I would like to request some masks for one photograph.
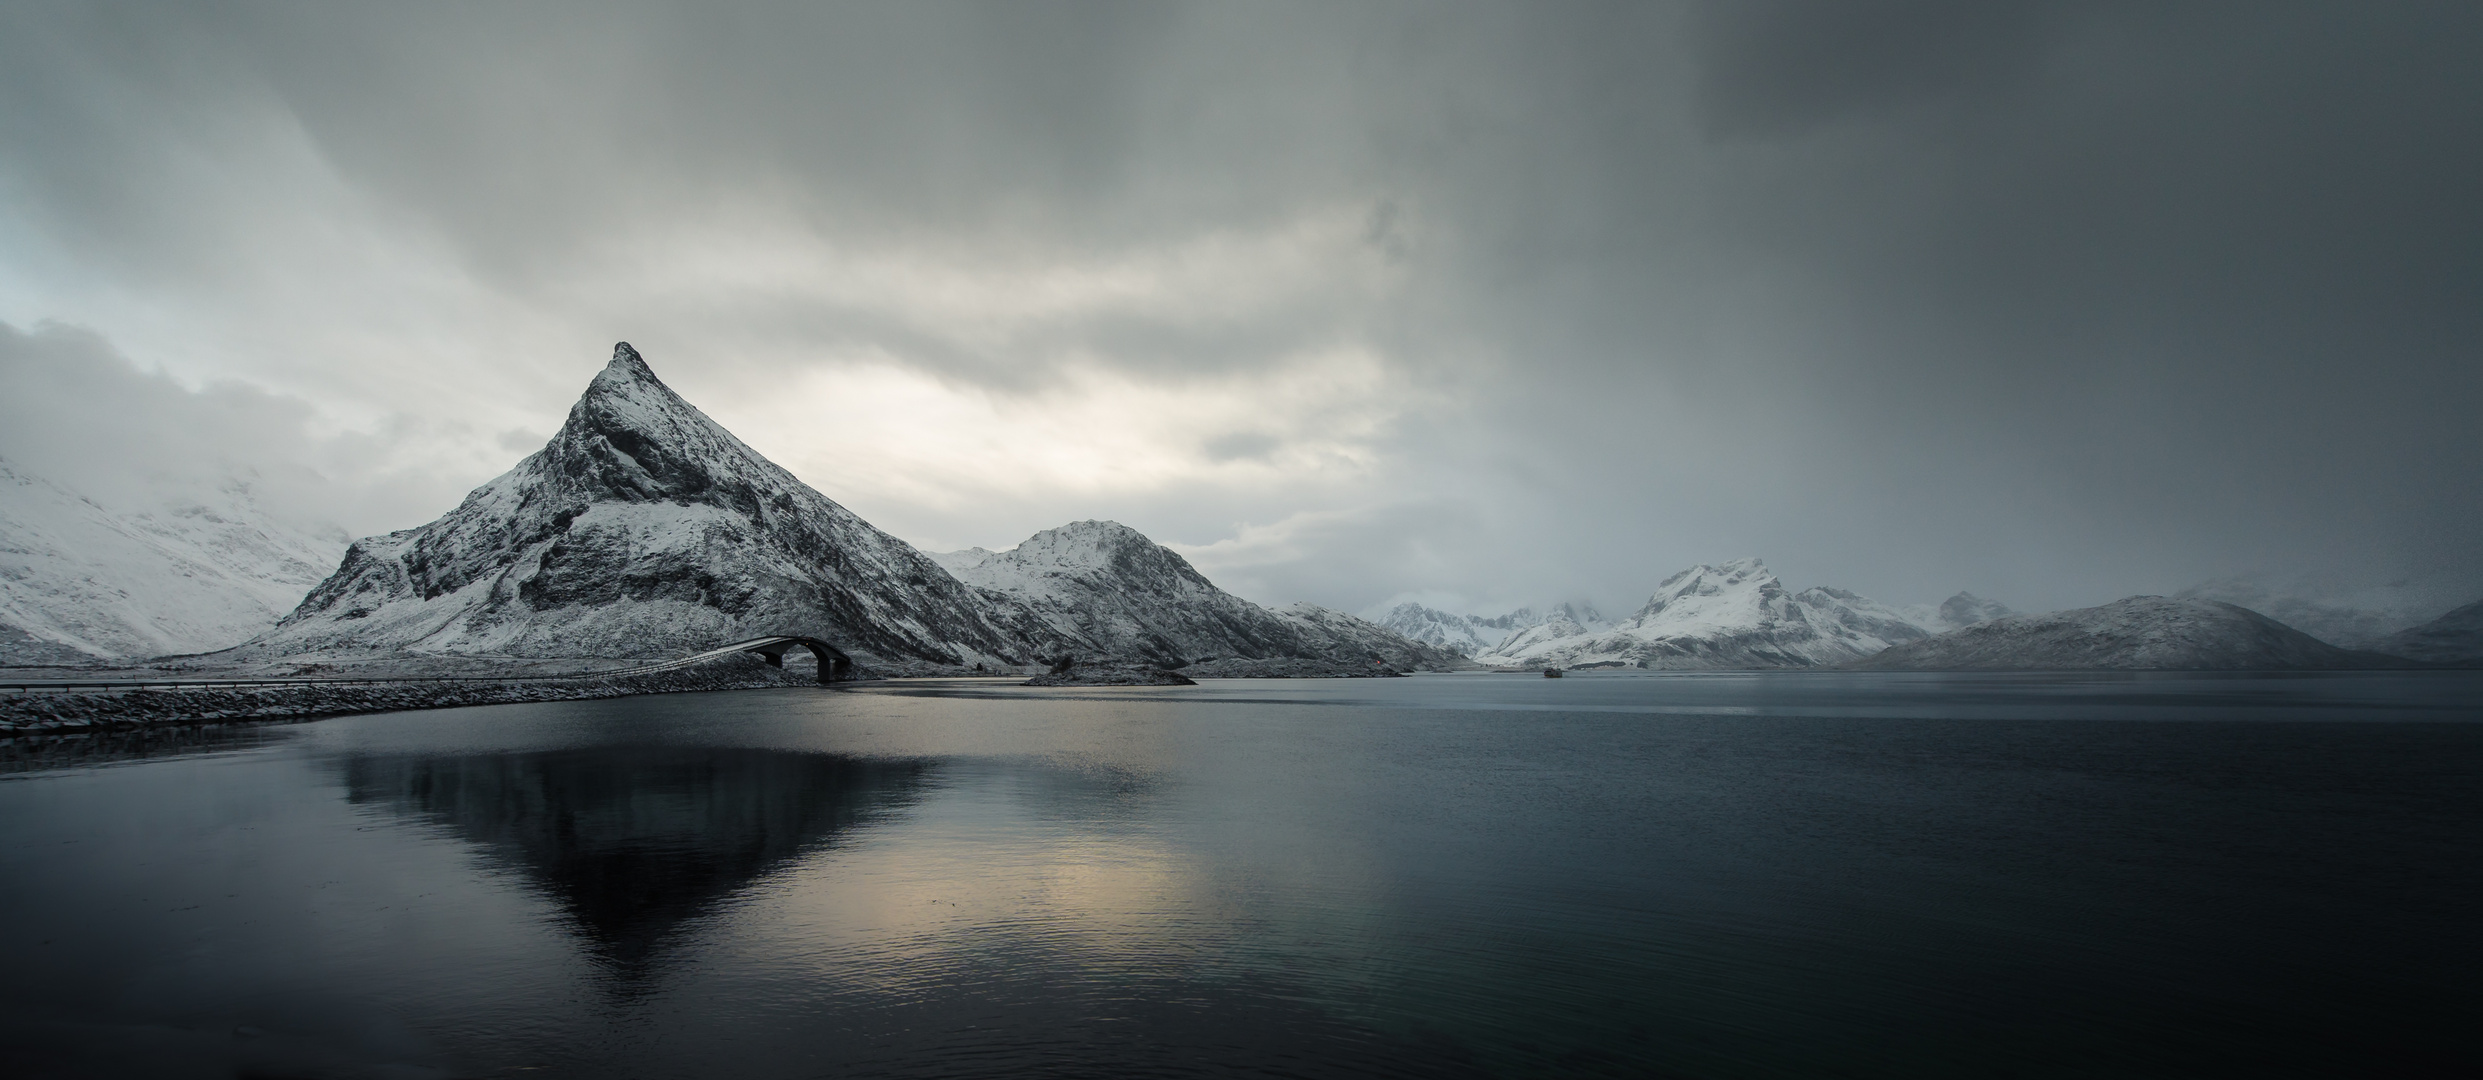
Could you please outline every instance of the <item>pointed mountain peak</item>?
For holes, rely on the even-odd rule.
[[[653,373],[640,355],[627,341],[616,343],[606,371],[622,374],[635,378],[654,379]]]
[[[565,491],[592,499],[722,502],[745,510],[801,485],[799,481],[754,451],[662,382],[633,347],[623,341],[573,406],[560,432],[546,445],[546,464]]]
[[[611,359],[590,383],[587,392],[588,396],[625,392],[632,387],[651,387],[663,390],[668,396],[671,392],[654,373],[637,351],[628,342],[618,342],[614,347]]]
[[[1760,604],[1784,592],[1782,584],[1757,557],[1746,557],[1715,565],[1701,564],[1681,571],[1664,580],[1634,617],[1641,622],[1669,611],[1679,611],[1685,603],[1714,602],[1713,598],[1737,599],[1741,603]]]

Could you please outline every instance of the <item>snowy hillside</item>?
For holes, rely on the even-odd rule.
[[[1470,657],[1490,654],[1515,634],[1556,620],[1582,628],[1602,628],[1605,620],[1591,608],[1562,604],[1549,606],[1541,614],[1531,606],[1493,617],[1454,614],[1415,603],[1398,604],[1379,619],[1377,624],[1410,639]]]
[[[1477,661],[1490,665],[1563,668],[1613,666],[1677,669],[1805,667],[1844,663],[1898,643],[1926,638],[1929,632],[1895,609],[1841,589],[1814,588],[1791,594],[1759,559],[1747,558],[1715,566],[1697,566],[1667,578],[1634,616],[1605,628],[1591,627],[1570,618],[1556,617],[1512,636]]]
[[[1423,669],[1442,670],[1461,666],[1458,655],[1411,640],[1395,631],[1352,615],[1306,602],[1297,602],[1274,612],[1294,627],[1303,642],[1299,654],[1342,663],[1371,663],[1401,670]]]
[[[1362,662],[1376,659],[1406,667],[1447,665],[1455,659],[1362,620],[1307,604],[1272,612],[1217,588],[1180,556],[1127,526],[1107,521],[1082,521],[1038,533],[1010,551],[991,553],[975,549],[935,556],[988,600],[996,618],[1028,640],[1050,642],[1082,656],[1140,659],[1170,666],[1227,658],[1297,658]]]
[[[229,647],[272,626],[335,564],[345,539],[275,522],[257,503],[245,482],[136,511],[112,510],[0,461],[0,664],[71,663],[199,652]]]
[[[973,547],[962,550],[950,552],[925,552],[927,556],[954,575],[973,568],[992,557],[995,553],[980,547]]]
[[[2174,594],[2175,598],[2198,598],[2225,602],[2255,610],[2329,643],[2351,649],[2385,649],[2391,636],[2437,617],[2471,594],[2454,581],[2424,580],[2355,585],[2306,574],[2289,575],[2253,573],[2224,578],[2196,585]]]
[[[668,656],[760,633],[806,633],[829,638],[863,661],[887,667],[1021,663],[1026,646],[995,625],[980,598],[930,558],[863,521],[755,452],[666,387],[624,342],[548,444],[429,525],[353,543],[340,566],[279,627],[249,644],[252,650],[281,654],[396,650],[529,656]]]
[[[2378,651],[2423,662],[2468,667],[2483,667],[2483,600],[2455,609],[2427,623],[2401,631],[2383,640]]]
[[[2380,655],[2342,650],[2249,609],[2206,599],[2140,596],[2097,607],[2003,618],[1893,648],[1854,664],[1860,668],[1920,670],[2263,670],[2344,669],[2402,666],[2401,662]]]

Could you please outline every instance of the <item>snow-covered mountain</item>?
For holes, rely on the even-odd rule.
[[[1457,615],[1416,603],[1404,603],[1393,606],[1377,624],[1410,639],[1450,651],[1469,658],[1492,653],[1515,634],[1558,620],[1580,628],[1602,628],[1606,620],[1591,608],[1566,604],[1553,605],[1540,612],[1530,606],[1497,616]]]
[[[229,481],[217,489],[167,498],[158,505],[134,510],[108,508],[65,488],[0,462],[0,664],[74,664],[227,648],[276,624],[337,561],[346,537],[278,521],[258,504],[247,482]]]
[[[2451,580],[2405,580],[2378,584],[2345,582],[2314,574],[2249,573],[2205,582],[2172,594],[2177,598],[2198,598],[2226,602],[2260,612],[2322,640],[2349,649],[2387,649],[2391,636],[2442,615],[2462,597],[2474,595]]]
[[[2276,670],[2377,668],[2403,665],[2389,656],[2343,650],[2247,608],[2209,599],[2136,596],[2098,607],[2007,617],[1891,648],[1852,665],[1859,668],[1918,670]]]
[[[2377,651],[2422,662],[2467,667],[2483,667],[2483,600],[2454,609],[2427,623],[2401,631],[2382,640]]]
[[[1746,558],[1715,566],[1696,566],[1667,578],[1634,616],[1601,630],[1560,616],[1511,636],[1477,661],[1495,666],[1626,667],[1697,669],[1805,667],[1841,664],[1903,642],[1926,638],[1930,633],[1895,609],[1844,590],[1817,588],[1790,593],[1759,559]]]
[[[1456,659],[1352,616],[1303,603],[1273,612],[1217,588],[1179,555],[1127,526],[1107,521],[1082,521],[1037,533],[1010,551],[994,553],[976,549],[933,556],[983,595],[1002,621],[1023,638],[1086,657],[1141,659],[1171,667],[1218,659],[1298,658],[1361,663],[1376,659],[1399,667],[1446,666]]]
[[[748,447],[664,385],[630,346],[623,342],[546,447],[475,491],[454,511],[422,527],[356,541],[337,568],[277,628],[249,643],[252,650],[288,654],[392,650],[532,656],[668,656],[753,634],[797,632],[829,637],[864,662],[891,668],[1025,662],[1028,644],[997,624],[984,601],[928,556],[873,527]]]

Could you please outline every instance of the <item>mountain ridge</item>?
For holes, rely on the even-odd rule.
[[[1699,564],[1665,578],[1631,617],[1598,631],[1571,620],[1551,620],[1510,638],[1477,662],[1504,667],[1632,667],[1677,670],[1816,667],[1838,664],[1872,654],[1896,642],[1926,638],[1930,633],[1895,609],[1846,590],[1818,587],[1792,592],[1756,557],[1747,557],[1716,565]]]
[[[2338,648],[2248,608],[2208,599],[2141,595],[2090,608],[2005,617],[1889,649],[1849,665],[1863,670],[2350,670],[2420,666],[2396,657]]]
[[[1000,609],[1022,611],[1021,632],[1031,637],[1047,635],[1090,658],[1142,659],[1168,668],[1221,660],[1309,659],[1413,667],[1454,667],[1459,659],[1357,618],[1304,602],[1273,611],[1221,590],[1176,552],[1118,522],[1085,520],[1041,531],[1006,552],[976,549],[933,556]]]

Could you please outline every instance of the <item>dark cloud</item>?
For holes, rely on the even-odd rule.
[[[307,402],[229,379],[192,387],[160,371],[141,370],[91,331],[48,323],[25,331],[0,322],[0,458],[119,511],[145,510],[238,480],[250,485],[262,506],[296,526],[317,531],[345,529],[357,534],[408,527],[437,514],[411,508],[452,505],[463,493],[455,481],[397,457],[393,443],[418,435],[419,419],[393,417],[374,431],[323,432],[315,409]]]
[[[1360,605],[1392,592],[1440,588],[1480,596],[1591,594],[1616,607],[1682,563],[1761,553],[1794,578],[1920,601],[1964,587],[2023,608],[2096,601],[2262,566],[2387,575],[2472,574],[2483,565],[2483,445],[2469,431],[2483,399],[2482,9],[2471,5],[1720,2],[1495,6],[1053,4],[796,6],[17,6],[0,17],[0,221],[56,261],[1,268],[151,296],[226,296],[295,256],[242,207],[287,145],[353,198],[318,204],[440,245],[476,292],[543,318],[563,351],[630,336],[720,414],[802,351],[865,351],[1001,395],[1038,395],[1084,364],[1160,387],[1205,386],[1341,346],[1382,357],[1407,406],[1367,438],[1359,477],[1260,489],[1030,490],[1004,512],[892,502],[863,510],[957,542],[1007,543],[1018,526],[1105,515],[1217,552],[1271,598]],[[1000,330],[945,308],[914,310],[870,292],[652,290],[620,299],[578,293],[667,224],[740,223],[804,252],[908,254],[1036,287],[1046,267],[1235,265],[1300,287],[1216,306],[1242,268],[1203,273],[1164,298],[1015,316]],[[1277,424],[1193,433],[1177,450],[1211,464],[1282,459]],[[1215,249],[1213,237],[1268,238],[1333,216],[1337,241],[1293,262]],[[565,379],[539,357],[510,376],[548,414]],[[0,318],[73,316],[0,294]],[[491,415],[484,430],[558,419]]]

